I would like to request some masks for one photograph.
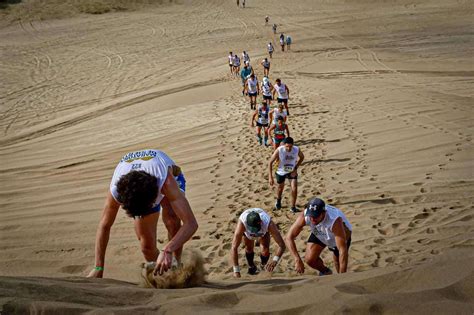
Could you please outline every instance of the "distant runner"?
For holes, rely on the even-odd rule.
[[[304,212],[298,215],[296,220],[290,228],[286,236],[286,242],[295,261],[295,270],[300,274],[304,273],[305,267],[296,247],[295,240],[306,225],[310,227],[311,233],[307,243],[304,260],[311,267],[319,271],[320,276],[333,274],[332,272],[324,263],[320,257],[321,252],[327,247],[333,252],[333,259],[336,271],[339,273],[346,273],[348,264],[348,254],[351,243],[352,227],[344,214],[338,208],[325,204],[323,200],[315,197],[309,200],[307,207]]]
[[[250,105],[251,109],[256,109],[256,99],[259,92],[259,84],[254,74],[251,74],[249,78],[246,80],[245,89],[249,97],[250,101]]]
[[[277,29],[277,24],[273,24],[272,27],[274,35],[275,33],[276,35]]]
[[[281,33],[279,41],[280,41],[281,48],[282,52],[284,52],[285,42],[285,37],[283,33]]]
[[[264,70],[264,76],[268,77],[269,76],[270,66],[270,60],[269,62],[268,58],[264,58],[266,59],[262,60],[261,65],[263,66]]]
[[[278,186],[277,189],[277,199],[275,205],[275,209],[281,209],[281,199],[285,183],[285,179],[289,179],[291,186],[291,212],[295,213],[299,211],[296,207],[297,191],[297,170],[303,161],[304,160],[304,156],[300,149],[295,145],[293,140],[290,136],[281,141],[284,145],[277,148],[272,155],[268,164],[269,176],[269,182],[270,186],[274,186],[273,169],[273,163],[278,159],[278,167],[275,174]]]
[[[269,20],[269,16],[266,16],[265,19],[265,25],[268,25]]]
[[[232,75],[235,74],[233,63],[234,59],[233,53],[231,52],[229,52],[228,59],[228,63],[230,68],[230,72]]]
[[[267,44],[267,48],[269,55],[269,57],[272,58],[272,55],[274,51],[274,48],[271,42],[269,42],[268,46]]]
[[[241,71],[240,73],[242,86],[242,96],[244,96],[246,88],[246,82],[248,78],[249,78],[252,73],[252,71],[248,66],[247,64],[244,64],[244,66]]]
[[[292,38],[289,36],[286,37],[286,42],[287,50],[291,50]]]
[[[105,205],[97,231],[95,249],[95,268],[89,273],[88,277],[102,278],[105,266],[105,255],[111,229],[121,205],[128,216],[134,218],[135,231],[141,246],[141,250],[146,261],[152,263],[156,262],[154,273],[162,274],[172,267],[172,260],[179,261],[184,243],[188,241],[198,228],[196,220],[189,204],[184,194],[185,186],[185,178],[179,167],[164,152],[156,150],[142,150],[129,153],[125,155],[115,169],[107,196]],[[157,247],[157,224],[161,210],[163,205],[163,221],[168,233],[169,242],[163,246],[161,253]]]
[[[277,149],[280,145],[286,138],[290,136],[290,134],[289,129],[282,116],[280,116],[276,119],[276,123],[271,126],[268,131],[268,132],[270,139],[273,139],[273,148]],[[272,136],[272,131],[273,133],[273,137]],[[270,140],[270,144],[272,141]]]
[[[259,144],[262,145],[262,141],[261,130],[263,127],[264,135],[264,145],[268,147],[268,137],[269,117],[269,113],[270,109],[266,102],[263,102],[254,113],[252,117],[251,123],[251,127],[253,128],[255,119],[257,118],[257,121],[256,134]]]
[[[281,79],[277,78],[276,80],[276,84],[274,86],[273,96],[275,99],[275,94],[277,94],[277,102],[279,103],[283,103],[287,112],[287,115],[291,115],[290,114],[288,107],[288,101],[290,92],[286,84],[282,83]]]
[[[244,65],[246,63],[250,63],[250,58],[247,52],[245,51],[243,51],[242,56],[242,60],[244,61]]]
[[[240,66],[241,62],[240,59],[237,54],[235,54],[233,60],[234,71],[235,75],[238,75],[240,72]]]
[[[286,248],[285,243],[276,225],[265,211],[259,208],[251,208],[246,210],[240,215],[234,235],[232,243],[231,254],[231,259],[233,266],[233,275],[237,278],[241,278],[241,271],[238,260],[238,250],[243,238],[245,246],[245,256],[249,267],[248,272],[251,276],[258,273],[258,269],[254,261],[254,248],[256,239],[260,243],[261,251],[260,257],[262,269],[266,269],[268,272],[272,272],[280,260]],[[270,263],[268,263],[270,256],[270,235],[274,239],[278,246],[278,250]]]

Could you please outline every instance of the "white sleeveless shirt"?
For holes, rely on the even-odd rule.
[[[286,147],[284,145],[279,147],[278,148],[279,160],[279,164],[276,173],[279,175],[283,176],[293,171],[297,163],[299,148],[295,145],[293,145],[292,150],[291,148],[290,152],[286,151]]]
[[[243,224],[245,228],[245,232],[244,233],[247,238],[251,240],[254,240],[265,235],[268,231],[268,227],[271,220],[270,216],[262,209],[260,208],[251,208],[246,210],[240,215],[239,219]],[[249,233],[248,227],[246,221],[248,214],[253,211],[254,211],[258,213],[262,221],[261,228],[259,232],[255,234],[250,232]]]
[[[158,195],[153,206],[158,205],[164,197],[164,196],[161,192],[162,187],[166,179],[168,172],[168,168],[175,165],[174,161],[162,151],[147,149],[145,150],[136,151],[128,153],[121,159],[114,172],[110,185],[110,191],[115,200],[118,202],[117,184],[122,176],[132,171],[143,171],[157,178],[158,190]]]
[[[351,225],[341,210],[335,207],[328,205],[325,206],[326,213],[325,218],[319,224],[315,225],[312,224],[310,219],[307,215],[305,209],[305,219],[306,225],[310,226],[311,232],[323,243],[329,247],[333,248],[338,246],[336,246],[335,236],[332,231],[332,228],[336,220],[340,217],[343,221],[347,228],[352,232],[352,227]]]
[[[280,86],[277,85],[279,84],[275,84],[274,87],[277,92],[278,96],[278,98],[283,99],[288,99],[288,93],[287,95],[286,85],[283,83],[282,82]]]
[[[284,119],[287,117],[287,113],[285,109],[282,110],[284,111],[280,111],[279,108],[275,108],[273,112],[273,122],[276,126],[277,124],[278,118],[281,117]]]
[[[265,83],[262,82],[262,91],[263,95],[268,96],[272,96],[271,90],[271,86],[270,83],[265,84]]]
[[[257,84],[258,82],[256,78],[255,77],[253,81],[250,77],[247,81],[248,91],[248,93],[257,93]]]

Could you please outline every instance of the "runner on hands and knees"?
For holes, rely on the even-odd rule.
[[[268,164],[269,176],[269,182],[270,186],[274,186],[273,167],[274,162],[278,160],[278,166],[275,174],[278,186],[277,189],[277,199],[275,205],[275,209],[281,209],[281,200],[286,178],[290,181],[291,189],[291,212],[295,213],[299,211],[296,207],[297,191],[297,170],[304,159],[304,156],[300,149],[295,145],[293,139],[290,137],[286,137],[282,142],[283,146],[278,147],[274,152],[271,157]]]
[[[254,126],[254,122],[257,117],[256,130],[256,134],[259,144],[262,145],[262,141],[261,130],[263,127],[264,135],[264,145],[268,147],[268,137],[269,117],[269,113],[270,109],[267,103],[263,102],[254,113],[252,116],[251,125],[252,129]]]
[[[277,149],[280,145],[285,139],[285,138],[290,136],[288,125],[284,122],[284,120],[283,116],[279,116],[277,119],[277,123],[272,125],[269,129],[268,132],[270,139],[270,144],[272,141],[272,137],[273,139],[273,149]],[[273,133],[273,138],[272,135],[272,131]]]
[[[249,97],[250,101],[250,105],[251,109],[255,110],[256,108],[256,100],[257,96],[259,93],[259,83],[255,75],[251,74],[249,78],[246,80],[245,89]]]
[[[281,79],[277,78],[276,80],[276,84],[274,86],[273,96],[275,99],[275,94],[277,94],[277,102],[279,103],[283,103],[287,112],[287,115],[291,115],[290,114],[288,107],[288,101],[290,93],[289,89],[286,84],[282,83]]]
[[[286,242],[295,261],[295,269],[300,274],[304,273],[305,267],[296,247],[295,240],[305,226],[309,226],[311,233],[307,242],[304,260],[311,267],[319,271],[321,275],[328,275],[333,273],[324,263],[320,256],[323,249],[327,247],[333,254],[334,265],[337,273],[346,273],[348,264],[348,253],[351,242],[352,227],[345,215],[340,209],[326,204],[320,199],[315,197],[310,199],[304,212],[300,213],[291,227],[286,236]]]
[[[265,19],[265,25],[268,25],[269,20],[269,16],[266,16]]]
[[[269,62],[268,58],[264,58],[266,59],[262,60],[261,65],[263,66],[264,70],[264,76],[269,76],[270,66],[270,60]]]
[[[276,225],[265,211],[259,208],[251,208],[246,210],[240,215],[233,239],[231,251],[231,259],[233,267],[233,275],[237,278],[241,278],[241,272],[238,260],[238,250],[243,238],[245,247],[245,255],[249,268],[248,273],[253,275],[258,273],[258,269],[254,262],[254,249],[256,240],[260,243],[261,251],[260,257],[262,269],[266,269],[268,272],[272,272],[280,260],[285,250],[285,243]],[[270,257],[270,235],[274,239],[278,246],[276,254],[270,262],[268,262]]]
[[[198,225],[190,206],[184,194],[185,186],[185,178],[179,167],[164,152],[156,150],[141,150],[126,154],[117,166],[114,172],[100,222],[97,231],[95,249],[95,268],[89,273],[88,277],[102,278],[105,265],[105,255],[111,230],[120,206],[125,210],[126,214],[134,219],[135,232],[141,245],[141,249],[145,260],[155,265],[154,273],[162,274],[171,268],[173,260],[177,263],[180,259],[183,246],[197,230]],[[168,233],[169,242],[159,251],[157,247],[157,224],[162,206],[163,208],[163,221]]]

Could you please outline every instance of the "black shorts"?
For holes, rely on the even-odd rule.
[[[263,95],[263,100],[273,100],[273,98],[270,94],[270,96]]]
[[[324,248],[328,246],[325,244],[317,238],[314,234],[315,233],[311,233],[309,238],[307,242],[310,243],[314,243],[319,245]],[[338,247],[328,247],[329,250],[333,252],[333,254],[337,257],[339,257],[339,250],[336,248]],[[347,249],[349,250],[351,243],[351,239],[350,237],[347,241]]]
[[[276,173],[275,174],[277,183],[280,184],[284,183],[285,179],[297,179],[298,176],[297,175],[293,177],[292,175],[291,177],[291,173],[286,174],[284,175],[280,175]]]
[[[288,103],[288,99],[285,99],[277,98],[277,102],[280,103],[288,104],[286,103]]]
[[[271,68],[269,67],[265,67],[264,65],[264,69],[269,70]]]
[[[258,122],[256,123],[257,127],[265,127],[265,128],[269,126],[269,124],[268,123],[264,124],[262,124]]]
[[[254,97],[255,96],[256,97],[257,96],[257,92],[251,93],[249,91],[248,96],[250,97]]]

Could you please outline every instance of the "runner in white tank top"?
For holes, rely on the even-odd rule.
[[[264,145],[268,147],[268,135],[269,119],[269,115],[270,109],[267,103],[262,103],[254,113],[252,117],[251,123],[251,127],[253,128],[255,119],[257,118],[257,122],[256,133],[257,139],[260,145],[262,145],[262,141],[261,130],[263,127],[264,131]]]
[[[268,54],[269,52],[269,57],[272,58],[272,55],[274,51],[274,48],[271,42],[269,42],[267,46]]]
[[[238,250],[243,239],[245,246],[245,254],[248,266],[249,266],[248,273],[252,275],[259,273],[254,261],[254,251],[255,241],[259,242],[261,250],[260,256],[262,269],[272,272],[281,258],[286,248],[285,243],[276,225],[271,219],[269,215],[261,208],[251,208],[246,210],[240,215],[234,235],[232,243],[231,256],[231,260],[233,264],[233,273],[234,277],[240,278],[241,274],[238,259]],[[274,239],[278,246],[276,254],[269,263],[270,253],[270,235]]]
[[[268,77],[269,76],[270,66],[270,60],[269,62],[268,58],[264,58],[266,59],[262,60],[261,65],[263,66],[264,70],[264,76]]]
[[[299,274],[304,272],[304,265],[299,255],[294,242],[305,225],[310,227],[311,233],[307,243],[305,261],[311,267],[320,271],[320,275],[327,275],[333,273],[330,269],[326,267],[320,258],[321,251],[326,247],[333,252],[333,256],[335,268],[338,273],[343,273],[347,271],[348,257],[348,250],[351,243],[352,227],[345,215],[337,208],[326,204],[321,199],[314,197],[308,201],[308,205],[304,212],[299,215],[294,223],[289,230],[286,238],[289,242],[290,251],[295,259],[295,268]]]
[[[285,109],[284,111],[284,106],[281,102],[276,109],[275,107],[274,109],[270,111],[270,120],[273,125],[276,125],[277,123],[278,117],[282,117],[284,122],[286,123],[287,118],[287,114]]]
[[[233,74],[234,74],[233,59],[234,59],[233,54],[232,52],[229,52],[228,58],[228,62],[230,69],[230,73]]]
[[[163,152],[158,150],[147,149],[128,153],[121,160],[115,169],[111,182],[105,205],[96,235],[96,245],[95,268],[90,272],[89,277],[103,277],[105,254],[111,228],[121,205],[129,216],[134,218],[135,231],[140,242],[144,258],[156,267],[154,271],[161,274],[170,268],[173,260],[180,261],[183,244],[190,239],[197,229],[197,223],[189,204],[183,192],[185,181],[180,168],[176,166],[173,160]],[[168,232],[169,241],[162,249],[161,254],[156,246],[156,228],[162,204],[163,221]],[[179,231],[181,237],[178,239],[174,238]]]
[[[247,91],[250,101],[250,106],[252,110],[256,110],[256,99],[259,92],[260,88],[258,81],[255,75],[255,74],[252,73],[245,83],[246,93]]]
[[[287,112],[287,115],[290,115],[288,107],[288,101],[290,92],[288,87],[286,84],[282,83],[281,79],[277,78],[275,82],[277,83],[274,86],[273,96],[275,99],[275,94],[277,94],[277,102],[279,103],[283,103]]]
[[[277,148],[272,155],[268,164],[269,176],[269,182],[270,186],[274,186],[273,167],[274,162],[278,160],[278,167],[275,175],[278,186],[277,189],[275,209],[281,209],[281,199],[285,183],[285,179],[289,179],[291,186],[291,212],[295,213],[299,211],[296,207],[297,191],[297,170],[304,159],[304,155],[300,149],[296,146],[294,146],[293,138],[287,137],[282,141],[282,145]]]

